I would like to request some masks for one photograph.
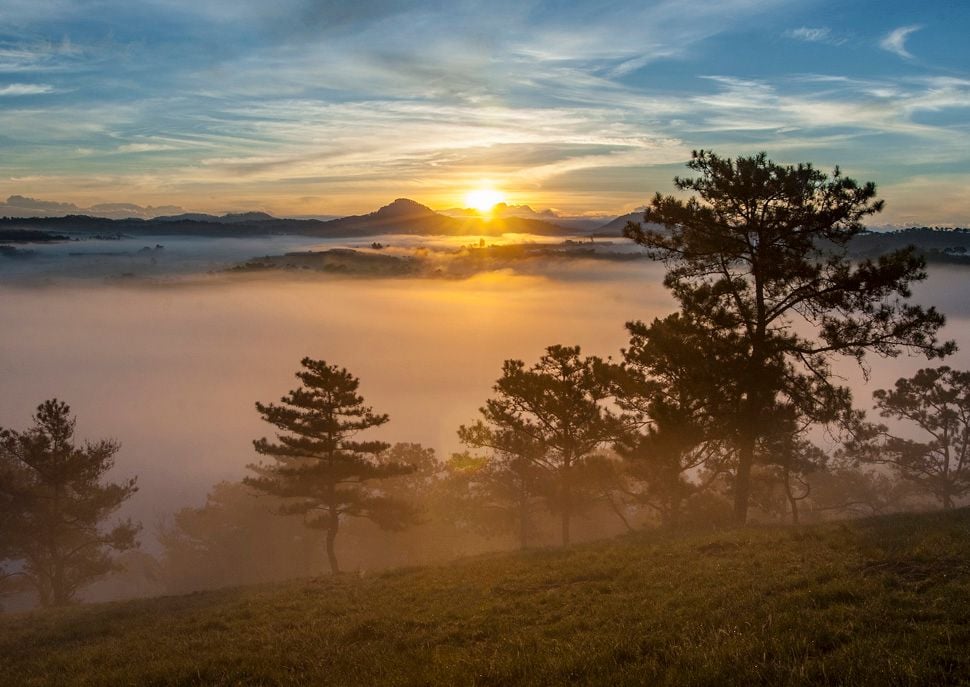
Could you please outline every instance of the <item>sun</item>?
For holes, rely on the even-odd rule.
[[[483,214],[489,214],[496,205],[505,201],[505,197],[503,193],[491,188],[480,188],[468,192],[465,196],[465,203],[466,207],[472,208]]]

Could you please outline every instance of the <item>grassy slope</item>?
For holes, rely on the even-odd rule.
[[[374,685],[379,684],[683,684],[706,685],[743,684],[970,684],[970,509],[951,514],[913,515],[798,529],[770,528],[673,536],[646,534],[560,551],[484,557],[447,566],[397,571],[362,578],[348,576],[0,618],[0,684],[143,685],[198,684]]]

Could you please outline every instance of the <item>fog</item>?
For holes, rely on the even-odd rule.
[[[112,437],[121,442],[115,475],[137,475],[141,489],[124,511],[145,524],[144,545],[152,551],[152,526],[182,505],[201,505],[215,481],[240,479],[255,456],[250,442],[269,431],[254,409],[254,401],[272,401],[297,384],[293,374],[304,355],[343,365],[361,379],[364,398],[392,420],[374,435],[391,442],[420,442],[446,455],[457,448],[456,427],[473,419],[499,373],[502,360],[515,357],[533,362],[550,343],[580,344],[586,353],[616,356],[626,341],[624,322],[667,314],[675,305],[662,285],[663,265],[646,262],[573,261],[551,265],[535,261],[465,279],[344,279],[308,273],[238,277],[209,274],[245,257],[347,243],[280,236],[272,239],[163,239],[165,259],[150,266],[154,280],[111,281],[118,269],[129,270],[131,257],[69,257],[65,245],[41,247],[42,259],[5,261],[0,286],[0,426],[25,428],[37,403],[53,396],[70,403],[78,419],[79,437]],[[918,292],[919,301],[938,304],[951,319],[945,334],[962,344],[968,341],[968,305],[959,296],[966,273],[959,268],[936,269]],[[927,364],[923,358],[872,359],[872,379],[868,387],[852,363],[838,367],[856,391],[857,405],[867,408],[872,390]],[[119,252],[153,244],[155,237],[110,242]],[[413,245],[417,238],[383,237],[398,246]],[[963,350],[948,363],[961,368],[969,362]],[[452,247],[460,240],[428,242],[431,247]]]
[[[186,504],[201,504],[207,491],[218,479],[240,479],[255,456],[250,442],[268,431],[253,407],[256,400],[273,401],[297,383],[293,375],[304,355],[345,366],[361,379],[363,396],[378,410],[389,413],[392,421],[375,434],[386,440],[420,442],[444,454],[457,447],[456,428],[474,417],[507,357],[536,358],[549,343],[578,343],[589,353],[614,356],[625,341],[624,321],[666,313],[673,304],[661,285],[662,268],[644,263],[592,264],[580,260],[544,277],[542,264],[529,265],[532,275],[500,270],[464,280],[400,279],[342,279],[318,275],[189,278],[185,269],[170,269],[167,274],[184,276],[157,283],[121,282],[74,278],[39,287],[0,285],[0,379],[0,426],[25,428],[37,403],[54,396],[69,403],[78,418],[79,436],[93,439],[109,436],[121,441],[116,474],[138,476],[141,489],[126,508],[149,529],[159,518]],[[256,247],[249,241],[249,255],[280,250],[278,240]],[[241,246],[222,246],[223,256]]]

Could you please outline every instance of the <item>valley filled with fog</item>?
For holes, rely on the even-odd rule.
[[[37,403],[54,396],[69,403],[78,418],[79,437],[113,437],[121,443],[114,474],[138,477],[140,490],[124,510],[146,526],[142,539],[151,550],[155,525],[182,505],[201,505],[214,482],[240,479],[255,456],[251,442],[271,429],[256,414],[254,401],[273,401],[294,386],[299,359],[309,356],[344,366],[361,378],[364,399],[392,419],[374,435],[391,442],[420,442],[446,457],[457,448],[456,427],[473,419],[507,357],[533,362],[551,343],[580,344],[585,353],[616,357],[627,340],[624,322],[666,315],[676,307],[662,283],[664,266],[647,260],[527,259],[461,279],[344,277],[299,271],[235,275],[222,270],[251,257],[346,246],[364,250],[376,240],[392,251],[439,251],[443,256],[474,239],[390,236],[325,242],[307,237],[280,237],[229,239],[154,237],[30,246],[36,256],[0,261],[0,380],[0,426],[25,428]],[[970,361],[970,307],[960,295],[966,268],[933,266],[929,280],[917,288],[917,300],[937,305],[950,318],[945,335],[964,347],[947,364],[964,368]],[[839,368],[856,391],[856,406],[868,408],[872,390],[928,364],[922,358],[870,359],[872,374],[868,386],[853,363]],[[559,241],[563,239],[515,236],[488,242]],[[603,250],[626,251],[632,247],[618,239]]]

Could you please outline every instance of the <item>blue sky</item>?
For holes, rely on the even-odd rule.
[[[970,225],[970,5],[961,1],[702,0],[619,2],[530,1],[276,0],[0,0],[0,193],[89,206],[105,203],[132,203],[211,211],[264,209],[279,214],[338,214],[367,211],[397,196],[407,196],[441,209],[460,204],[466,190],[488,183],[504,191],[510,201],[568,213],[618,214],[641,205],[657,190],[666,191],[694,147],[732,155],[766,150],[775,160],[841,167],[850,176],[876,182],[889,205],[877,222]]]

